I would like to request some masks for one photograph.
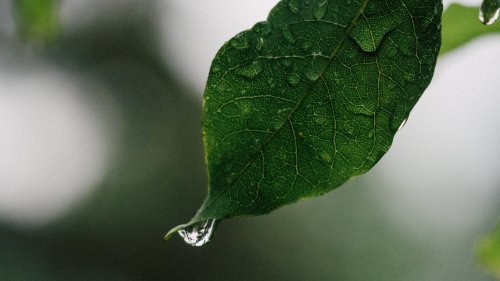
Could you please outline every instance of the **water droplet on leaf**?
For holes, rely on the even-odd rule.
[[[496,22],[499,16],[500,12],[500,1],[498,0],[484,0],[482,4],[480,9],[479,18],[482,23],[486,25],[490,25]]]
[[[259,61],[255,61],[250,64],[240,67],[237,71],[238,74],[249,79],[253,79],[257,77],[262,71],[262,66],[260,62]]]
[[[312,82],[316,81],[322,75],[323,71],[323,65],[321,65],[318,63],[313,63],[305,70],[305,74],[308,80],[309,80]]]
[[[313,15],[316,20],[322,20],[324,17],[326,13],[328,5],[328,0],[324,0],[320,2],[319,3],[317,9],[314,10]]]
[[[261,50],[264,43],[264,39],[261,37],[257,39],[257,43],[255,47],[259,52]]]
[[[209,220],[202,221],[189,225],[182,229],[177,232],[184,240],[188,244],[192,246],[202,246],[209,242],[213,235],[217,224],[218,224],[218,220],[214,219],[207,219]]]
[[[327,163],[331,163],[332,161],[332,156],[329,152],[325,151],[322,151],[320,155],[323,161],[325,161]]]
[[[351,33],[351,36],[361,49],[366,52],[374,52],[378,49],[386,34],[390,32],[398,22],[391,17],[379,17],[377,18],[364,18],[359,21],[354,27]]]

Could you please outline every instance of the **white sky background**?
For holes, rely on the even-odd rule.
[[[397,197],[386,206],[395,219],[414,228],[416,233],[434,230],[438,227],[445,233],[470,227],[492,212],[498,196],[500,163],[500,112],[495,107],[500,104],[500,96],[496,91],[499,71],[494,68],[500,64],[500,36],[482,39],[440,60],[432,84],[414,110],[406,127],[397,135],[392,149],[369,175],[380,189],[380,198]],[[113,138],[109,131],[113,124],[104,125],[109,118],[105,111],[118,112],[111,103],[100,111],[82,100],[76,87],[71,85],[72,77],[55,71],[47,72],[46,66],[35,67],[29,66],[14,73],[7,59],[0,53],[0,181],[0,217],[20,222],[43,223],[63,213],[86,194],[101,180],[112,156]],[[266,18],[269,11],[278,1],[232,0],[161,0],[158,15],[166,61],[201,97],[212,58],[223,43],[239,32]],[[76,10],[85,8],[82,1],[68,0],[65,5],[64,19],[68,24],[79,20],[72,16]],[[462,3],[479,6],[481,1],[462,1]],[[415,223],[415,214],[419,214]]]

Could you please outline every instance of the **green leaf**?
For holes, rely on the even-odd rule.
[[[441,55],[449,52],[481,36],[497,33],[500,33],[500,25],[498,24],[487,26],[481,24],[478,20],[478,9],[474,7],[467,7],[457,4],[451,4],[443,14],[443,29],[442,34],[443,42],[441,50]]]
[[[20,36],[24,41],[29,41],[43,44],[47,44],[53,42],[57,38],[60,33],[60,28],[58,14],[59,4],[59,0],[15,0],[17,28]]]
[[[478,257],[480,262],[483,266],[486,269],[494,276],[500,281],[500,225],[498,225],[496,229],[481,239],[478,244]]]
[[[279,207],[306,197],[321,195],[341,185],[354,176],[367,172],[388,150],[396,133],[431,80],[441,41],[440,35],[442,4],[440,0],[410,1],[368,1],[287,0],[279,2],[272,10],[266,22],[257,23],[254,27],[235,36],[220,49],[212,64],[203,100],[203,134],[209,177],[209,193],[201,208],[189,223],[172,229],[165,238],[180,230],[190,244],[212,234],[212,220],[240,216],[265,214]]]

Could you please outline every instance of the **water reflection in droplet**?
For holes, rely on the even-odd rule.
[[[209,219],[207,220],[198,222],[190,225],[178,231],[178,233],[184,240],[188,244],[192,246],[202,246],[209,242],[214,233],[215,228],[219,221],[215,219]]]
[[[496,0],[484,0],[483,4],[481,6],[479,14],[479,19],[482,23],[486,25],[490,25],[496,22],[499,16],[500,12],[500,1]]]

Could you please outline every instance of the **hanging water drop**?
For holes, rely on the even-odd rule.
[[[196,247],[202,246],[209,242],[213,235],[217,224],[219,220],[213,219],[206,220],[194,223],[187,226],[182,229],[178,230],[178,234],[183,238],[186,243],[192,246],[198,246]]]
[[[484,0],[481,6],[479,14],[479,18],[482,23],[486,25],[490,25],[496,22],[499,16],[500,12],[500,0]]]

